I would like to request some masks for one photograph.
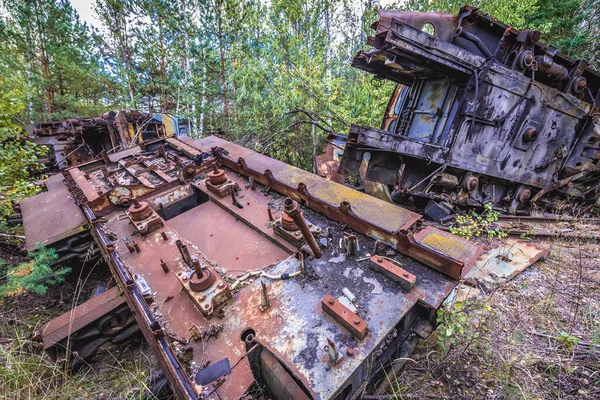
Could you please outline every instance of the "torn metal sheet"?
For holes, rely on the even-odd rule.
[[[523,241],[508,238],[504,240],[501,245],[492,249],[482,256],[463,278],[469,280],[482,282],[487,285],[494,287],[501,283],[508,281],[544,257],[548,254],[548,250]]]

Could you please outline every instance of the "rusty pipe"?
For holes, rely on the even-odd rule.
[[[287,215],[292,218],[300,230],[307,243],[311,250],[312,254],[316,259],[321,258],[322,254],[321,250],[310,230],[303,215],[303,213],[296,202],[290,198],[286,198],[284,201],[284,210]]]
[[[191,262],[194,269],[196,273],[196,275],[198,279],[202,279],[203,277],[203,272],[201,264],[198,256],[194,255],[192,255],[191,258]]]

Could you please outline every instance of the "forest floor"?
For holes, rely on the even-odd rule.
[[[445,315],[443,324],[426,340],[421,342],[405,364],[401,373],[389,380],[393,382],[390,392],[398,398],[473,399],[583,399],[600,398],[600,256],[598,242],[581,239],[553,239],[533,240],[534,244],[549,250],[548,256],[511,280],[486,293],[478,293],[461,303],[450,306]],[[598,227],[579,225],[577,231],[584,234]],[[492,240],[483,240],[489,245]]]
[[[430,338],[420,343],[414,353],[405,361],[405,367],[396,377],[389,377],[392,389],[382,398],[487,399],[579,399],[600,397],[600,257],[597,243],[579,239],[563,239],[553,238],[533,243],[550,250],[549,255],[513,279],[494,289],[453,305],[444,315],[444,322]],[[43,296],[29,294],[6,301],[0,307],[0,398],[13,399],[45,398],[50,399],[113,399],[140,398],[139,390],[158,367],[148,347],[141,339],[119,347],[108,345],[101,347],[93,362],[75,374],[66,373],[62,364],[52,362],[29,338],[32,331],[70,308],[79,277],[71,272],[65,284],[52,288]],[[0,254],[10,265],[25,260],[13,249],[4,246]],[[91,293],[95,282],[102,281],[103,277],[100,273],[91,277],[82,290]],[[491,245],[495,240],[478,239],[482,244]],[[581,233],[592,227],[580,226]]]

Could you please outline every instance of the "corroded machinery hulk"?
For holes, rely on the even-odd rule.
[[[358,52],[351,65],[398,84],[389,102],[381,129],[352,125],[339,171],[347,175],[357,174],[362,161],[368,161],[367,179],[388,185],[393,199],[398,202],[414,199],[431,198],[475,207],[491,201],[497,209],[514,213],[527,213],[532,205],[556,207],[558,198],[579,199],[599,205],[600,115],[600,75],[588,67],[585,61],[572,59],[558,52],[556,48],[539,42],[539,31],[519,31],[474,8],[465,6],[458,15],[380,10],[380,19],[372,27],[376,34],[367,39],[373,50]]]

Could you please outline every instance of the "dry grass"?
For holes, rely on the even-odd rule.
[[[457,332],[454,343],[441,340],[439,330],[421,344],[399,376],[395,377],[393,388],[389,393],[397,398],[500,399],[584,399],[600,398],[600,258],[598,244],[581,241],[553,239],[537,243],[551,250],[549,256],[512,280],[476,300],[467,301],[457,309],[447,311],[446,322]]]

